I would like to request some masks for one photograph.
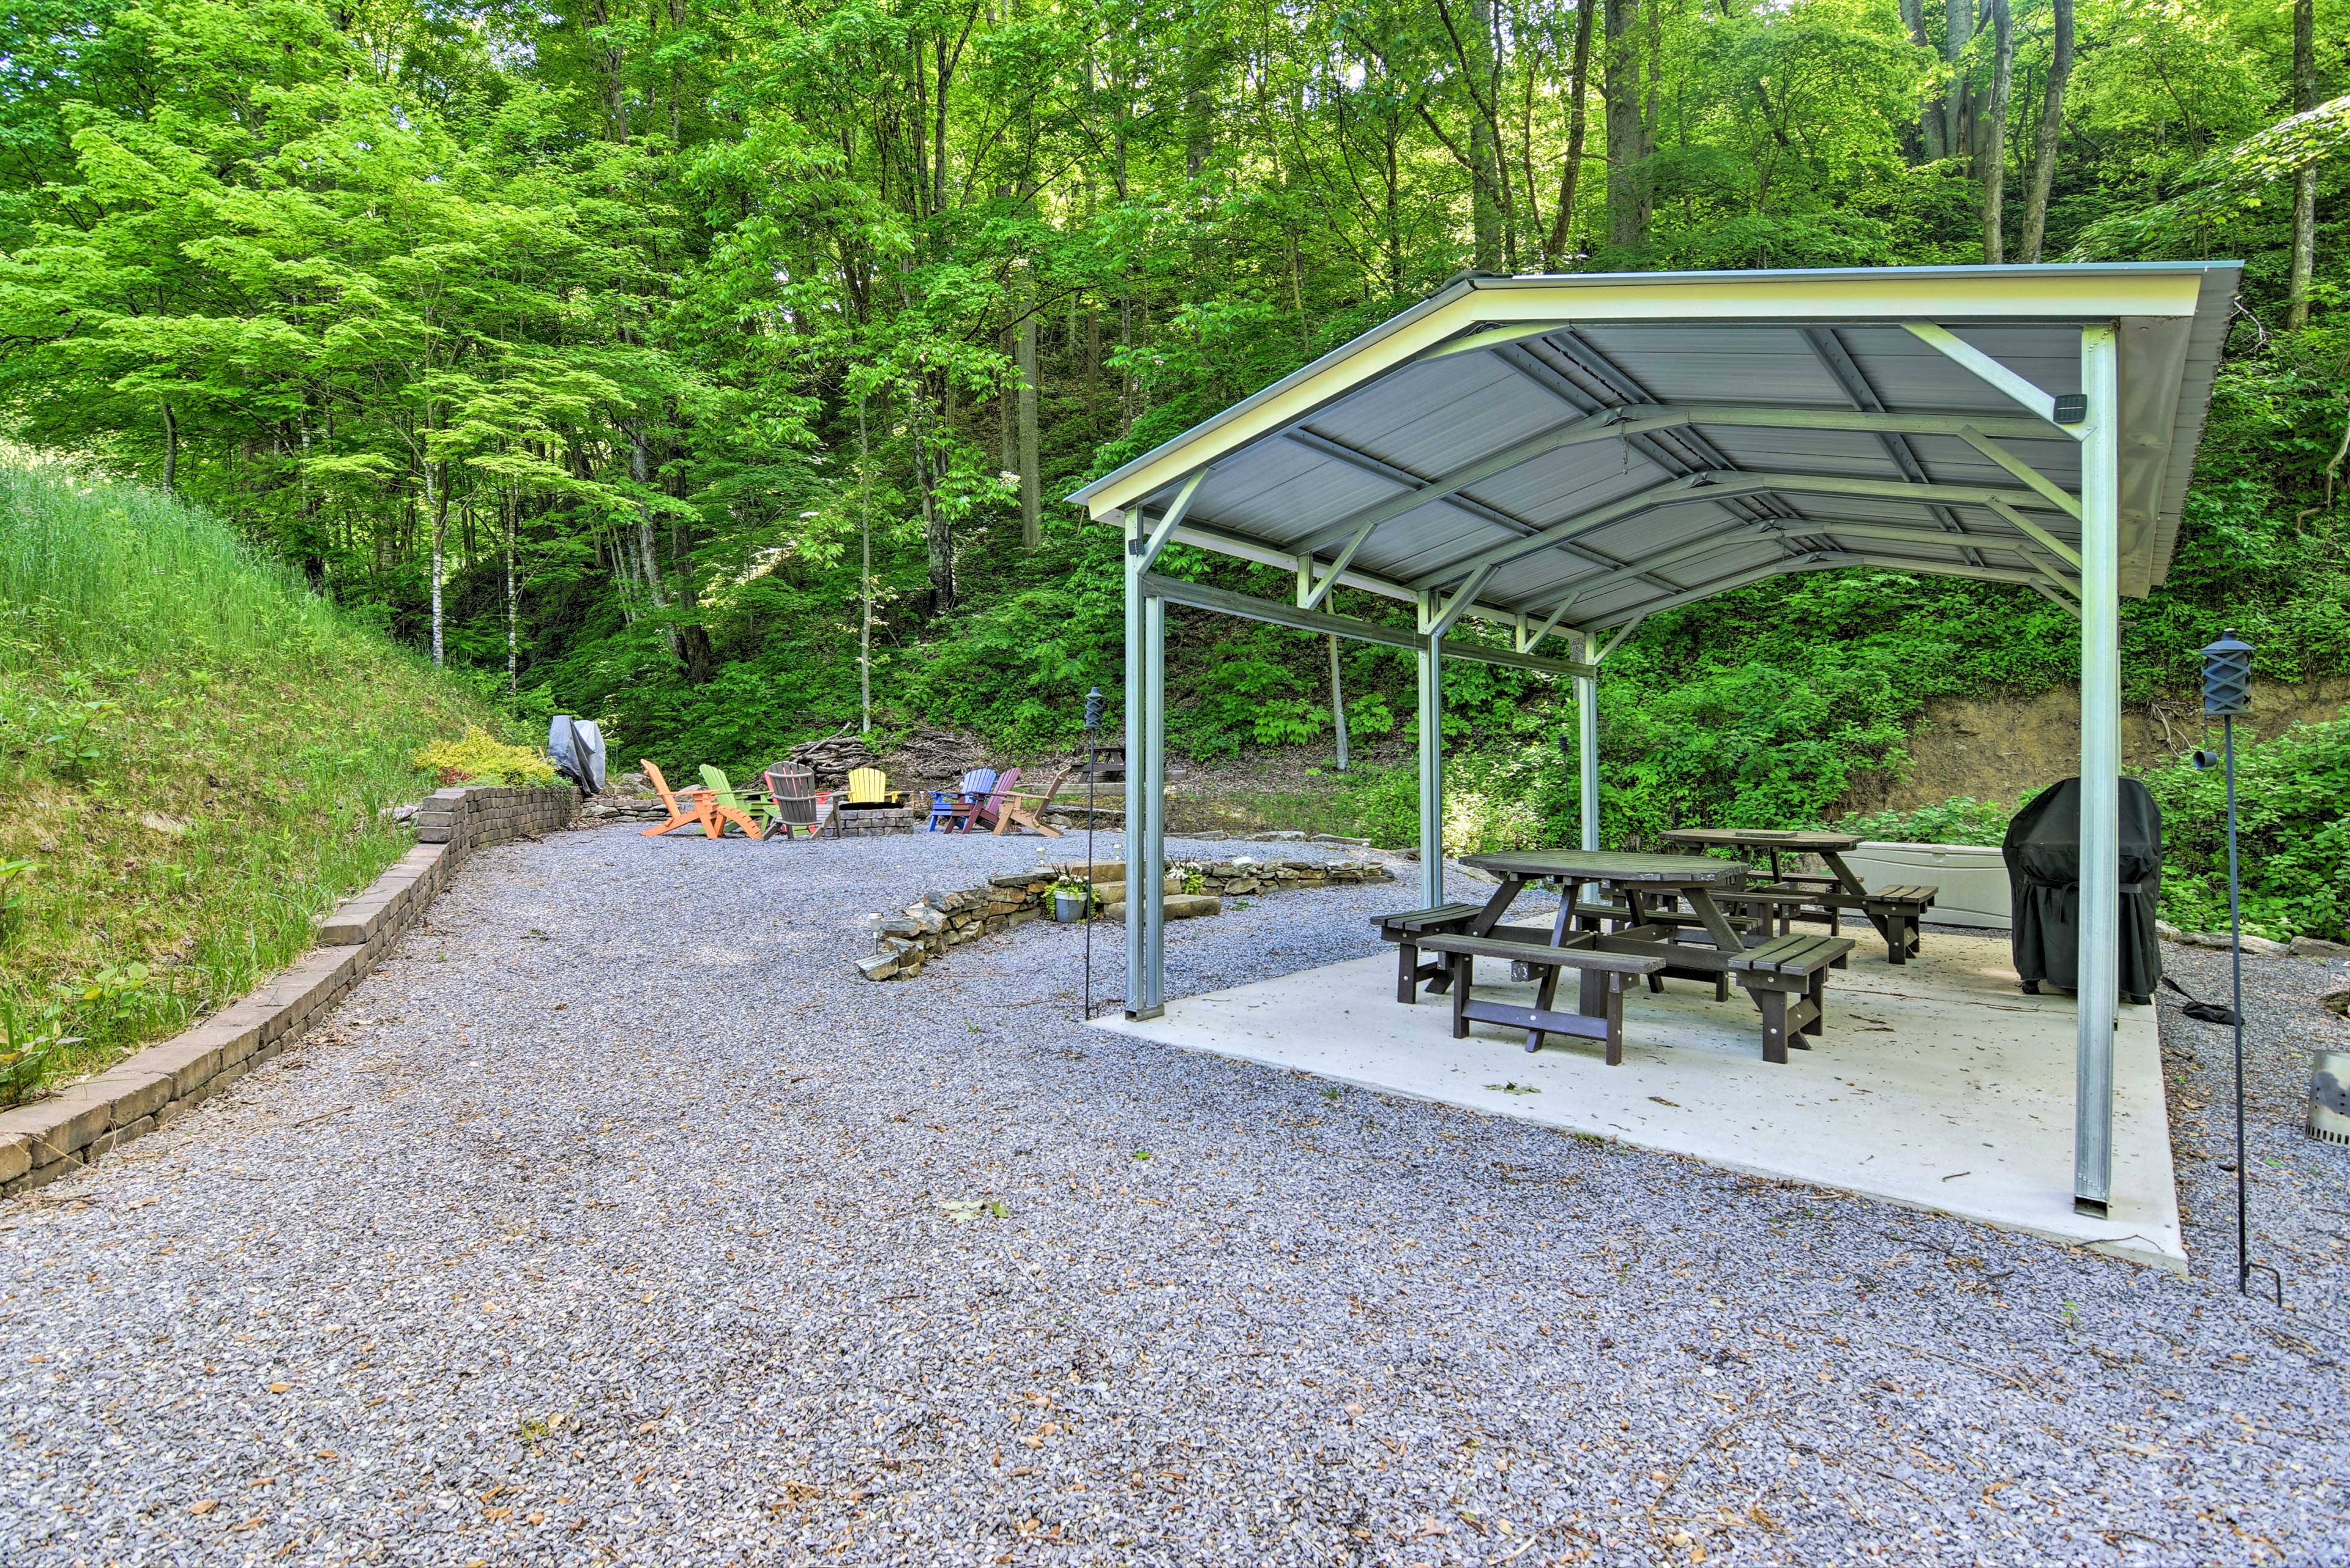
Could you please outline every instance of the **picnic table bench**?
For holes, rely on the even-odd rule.
[[[1544,942],[1437,932],[1421,935],[1419,946],[1446,956],[1452,1002],[1452,1037],[1466,1038],[1470,1022],[1483,1022],[1526,1029],[1526,1052],[1539,1051],[1544,1033],[1556,1033],[1604,1042],[1607,1065],[1622,1064],[1622,988],[1627,978],[1651,976],[1665,967],[1666,960],[1658,954],[1627,954],[1598,950],[1586,933],[1561,947]],[[1480,957],[1505,960],[1540,971],[1535,1003],[1532,1008],[1476,999],[1472,993],[1474,962]],[[1561,970],[1572,968],[1582,975],[1577,1012],[1558,1012],[1553,1007]]]
[[[1857,847],[1862,841],[1856,836],[1819,831],[1697,828],[1669,830],[1662,836],[1668,842],[1700,849],[1728,849],[1742,855],[1766,857],[1770,866],[1770,881],[1743,888],[1734,897],[1746,922],[1773,919],[1783,933],[1793,920],[1824,920],[1833,934],[1840,934],[1842,913],[1857,910],[1887,942],[1887,962],[1899,966],[1922,951],[1920,923],[1939,892],[1935,887],[1919,885],[1868,889],[1842,858],[1842,852]],[[1815,855],[1829,868],[1829,876],[1782,872],[1782,855]]]
[[[1764,1027],[1763,1056],[1766,1063],[1786,1064],[1789,1045],[1809,1049],[1801,1036],[1823,1033],[1825,972],[1842,962],[1855,944],[1853,939],[1802,933],[1783,935],[1731,958],[1730,974],[1761,1007]]]

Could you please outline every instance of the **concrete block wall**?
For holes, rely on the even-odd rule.
[[[163,1126],[278,1054],[378,961],[445,887],[471,849],[567,826],[579,807],[577,790],[566,788],[479,787],[442,789],[430,797],[417,817],[419,843],[372,884],[343,903],[319,924],[319,944],[248,995],[179,1034],[46,1098],[0,1113],[0,1198],[37,1188],[96,1161],[124,1142]]]

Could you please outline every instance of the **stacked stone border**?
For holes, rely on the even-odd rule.
[[[473,849],[566,827],[576,815],[580,798],[574,788],[477,786],[443,789],[428,797],[414,817],[418,842],[392,867],[321,921],[317,946],[247,996],[192,1027],[50,1097],[0,1113],[0,1198],[42,1186],[99,1160],[121,1144],[163,1126],[283,1051],[313,1020],[367,972],[416,920]]]
[[[1087,880],[1086,862],[1039,865],[1035,870],[997,875],[985,885],[958,891],[928,893],[899,917],[883,919],[876,929],[875,951],[857,961],[859,972],[873,981],[913,977],[930,959],[964,943],[1048,915],[1052,887],[1060,879]],[[1378,860],[1258,860],[1239,858],[1211,861],[1168,860],[1166,883],[1170,900],[1195,884],[1200,894],[1215,898],[1254,895],[1343,884],[1393,880],[1393,873]],[[1128,875],[1124,863],[1094,863],[1091,877],[1097,890],[1121,889]]]

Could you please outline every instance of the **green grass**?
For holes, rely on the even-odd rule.
[[[48,1079],[94,1068],[234,1001],[310,944],[316,917],[388,867],[409,843],[383,809],[432,787],[410,758],[418,746],[500,722],[454,682],[310,593],[296,575],[248,551],[226,524],[155,492],[0,453],[0,1104]]]

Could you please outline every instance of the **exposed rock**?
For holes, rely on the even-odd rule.
[[[1341,836],[1329,834],[1313,834],[1308,841],[1314,843],[1368,846],[1371,841],[1364,837]]]
[[[2350,988],[2322,994],[2319,999],[2320,1004],[2338,1016],[2350,1020]]]
[[[2323,958],[2350,958],[2350,945],[2308,937],[2298,937],[2289,944],[2289,951],[2293,956]]]

